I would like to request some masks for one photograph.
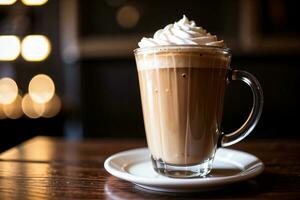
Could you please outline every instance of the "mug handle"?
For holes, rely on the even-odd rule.
[[[258,81],[253,75],[248,72],[240,70],[230,70],[227,79],[229,84],[231,81],[238,80],[242,81],[245,83],[251,88],[253,96],[253,103],[251,111],[247,119],[241,127],[232,133],[226,134],[222,132],[218,140],[218,147],[226,147],[234,144],[240,141],[250,134],[250,133],[254,128],[259,120],[260,117],[262,112],[263,104],[263,92],[259,82]]]

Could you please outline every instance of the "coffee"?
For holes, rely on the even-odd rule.
[[[212,159],[214,155],[216,142],[220,133],[220,127],[222,115],[224,93],[225,89],[226,74],[230,59],[229,55],[207,49],[195,52],[188,49],[181,49],[165,50],[162,48],[154,51],[144,53],[136,56],[143,110],[144,120],[148,145],[149,149],[154,160],[158,160],[173,165],[196,165]]]
[[[180,178],[187,178],[205,176],[211,171],[214,156],[217,146],[227,147],[240,141],[250,133],[258,122],[262,111],[263,97],[261,86],[254,76],[244,71],[230,69],[231,50],[223,46],[226,46],[223,40],[219,40],[216,35],[211,34],[203,28],[196,25],[195,21],[188,19],[184,14],[182,19],[156,31],[152,38],[143,37],[138,44],[139,48],[134,51],[138,71],[145,127],[148,145],[154,170],[160,174],[171,177]],[[221,133],[220,127],[222,115],[224,93],[226,85],[233,80],[240,80],[250,86],[253,96],[253,105],[249,116],[244,124],[237,130],[228,134]]]

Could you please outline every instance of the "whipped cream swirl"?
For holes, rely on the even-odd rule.
[[[141,41],[137,44],[140,48],[151,47],[165,45],[201,45],[216,46],[223,47],[224,45],[223,40],[218,40],[216,35],[212,35],[205,30],[201,27],[198,27],[194,21],[190,21],[184,14],[183,18],[173,24],[169,24],[164,28],[159,30],[154,34],[153,38],[147,38],[143,37]]]

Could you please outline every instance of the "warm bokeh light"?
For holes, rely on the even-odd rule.
[[[14,4],[17,0],[0,0],[0,5],[10,5]]]
[[[4,119],[7,118],[6,115],[3,110],[3,106],[4,105],[0,104],[0,119]]]
[[[49,40],[46,36],[40,35],[31,35],[27,36],[23,39],[21,47],[21,53],[24,59],[28,61],[32,61],[36,62],[44,60],[49,56],[51,49],[51,45]]]
[[[140,18],[140,14],[137,8],[133,6],[127,5],[122,7],[118,10],[116,17],[117,21],[119,25],[125,28],[131,28],[135,26],[138,22]]]
[[[18,94],[18,87],[16,83],[13,79],[6,77],[1,79],[0,80],[0,103],[3,104],[9,104],[13,102],[16,98]]]
[[[48,0],[22,0],[23,4],[27,5],[28,6],[40,6],[46,3]]]
[[[19,118],[23,115],[22,106],[22,98],[19,94],[16,99],[13,102],[9,104],[3,105],[3,111],[7,117],[11,119],[15,119]]]
[[[26,116],[28,116],[30,118],[37,118],[41,117],[45,109],[45,104],[39,104],[33,101],[30,96],[29,94],[25,94],[22,101],[22,109]]]
[[[45,109],[42,115],[44,117],[49,118],[53,117],[58,114],[61,109],[61,102],[60,98],[56,95],[54,95],[52,99],[48,102],[45,105]]]
[[[44,74],[39,74],[32,78],[29,84],[28,89],[29,94],[32,99],[37,103],[38,103],[42,104],[47,102],[52,98],[55,93],[55,87],[54,83],[50,77]]]
[[[41,104],[34,102],[34,101],[31,97],[33,108],[36,114],[38,114],[39,117],[43,117],[42,116],[45,110],[45,105],[46,105],[45,103]]]
[[[1,35],[0,38],[0,61],[10,61],[14,60],[19,56],[20,52],[20,41],[18,37],[13,35]]]

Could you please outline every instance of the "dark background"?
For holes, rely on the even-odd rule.
[[[41,63],[27,63],[20,59],[14,62],[6,63],[0,63],[0,68],[10,68],[14,71],[16,81],[22,90],[26,91],[28,82],[31,76],[38,73],[48,73],[55,82],[58,92],[63,101],[63,107],[59,115],[50,119],[30,119],[24,116],[16,120],[6,119],[0,120],[1,134],[0,151],[10,147],[22,141],[35,135],[63,136],[75,139],[86,137],[144,137],[144,130],[136,67],[132,51],[137,46],[137,42],[145,35],[150,36],[158,29],[181,18],[183,14],[225,41],[233,51],[232,68],[247,70],[258,78],[264,90],[264,109],[260,122],[250,137],[279,138],[294,138],[299,139],[299,132],[297,126],[299,119],[299,106],[300,68],[299,61],[300,49],[298,1],[286,0],[260,0],[184,1],[156,1],[108,0],[99,1],[95,0],[86,1],[50,0],[44,6],[25,8],[19,3],[12,6],[0,6],[0,34],[16,34],[21,37],[31,33],[47,34],[52,43],[52,52],[49,58]],[[244,122],[250,110],[252,102],[251,92],[248,87],[240,82],[234,82],[228,86],[226,93],[224,114],[222,126],[224,131],[228,132],[236,129]],[[130,28],[122,27],[115,18],[124,6],[132,8],[138,13],[139,19],[135,25]],[[22,30],[5,28],[6,18],[16,9],[31,22]],[[127,17],[125,12],[123,19]]]

